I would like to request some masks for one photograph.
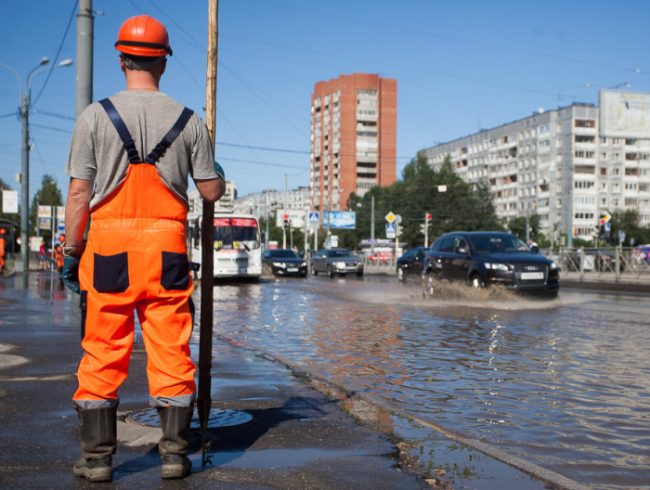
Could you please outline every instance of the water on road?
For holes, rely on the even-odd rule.
[[[309,278],[305,280],[264,280],[256,284],[222,284],[215,289],[215,333],[276,355],[352,390],[367,393],[422,419],[494,445],[507,452],[594,488],[647,488],[650,484],[650,345],[650,302],[643,296],[563,290],[557,300],[545,301],[516,297],[507,293],[452,289],[438,299],[424,298],[418,286],[397,284],[393,278]]]

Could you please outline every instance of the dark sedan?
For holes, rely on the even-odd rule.
[[[325,249],[315,252],[311,259],[311,270],[313,275],[317,275],[320,272],[325,272],[331,278],[338,274],[345,275],[348,273],[354,273],[358,276],[364,275],[364,268],[362,260],[347,249]]]
[[[422,275],[429,290],[435,290],[435,281],[441,279],[453,281],[463,281],[475,287],[485,287],[496,283],[515,290],[543,292],[550,296],[556,296],[559,289],[559,274],[557,264],[540,254],[532,252],[525,243],[512,234],[503,232],[453,232],[442,235],[435,241],[426,257]]]
[[[270,271],[274,275],[285,276],[294,275],[304,277],[307,275],[307,263],[292,250],[288,249],[276,249],[265,251],[262,257],[262,261],[263,267],[266,271]]]
[[[419,278],[422,272],[426,252],[428,249],[424,247],[412,247],[405,252],[402,256],[398,258],[396,265],[396,271],[398,280],[403,282],[406,281],[409,276],[416,276]]]

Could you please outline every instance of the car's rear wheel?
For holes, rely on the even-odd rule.
[[[318,272],[314,266],[313,262],[311,265],[311,271],[312,275],[317,276]]]
[[[360,271],[359,269],[356,273],[357,276],[362,277],[364,275],[364,271],[362,268]]]

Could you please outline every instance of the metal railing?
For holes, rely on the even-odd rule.
[[[650,278],[650,262],[636,252],[634,247],[603,247],[599,248],[566,248],[542,250],[543,254],[557,263],[560,268],[561,272],[578,273],[581,280],[587,277],[622,279],[629,279]]]

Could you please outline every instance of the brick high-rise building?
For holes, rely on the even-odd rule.
[[[397,80],[370,74],[343,75],[336,79],[317,82],[311,100],[310,189],[312,205],[319,211],[348,209],[350,194],[362,195],[373,187],[390,185],[396,181],[396,132]]]

